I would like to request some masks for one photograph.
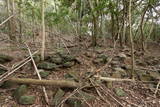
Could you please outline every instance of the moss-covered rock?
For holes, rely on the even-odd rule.
[[[61,57],[57,56],[53,56],[49,59],[48,60],[49,62],[58,64],[62,64],[63,63],[63,59]]]
[[[33,58],[36,63],[39,63],[41,60],[41,56],[39,55],[34,55]]]
[[[63,65],[63,67],[68,68],[72,67],[73,65],[74,67],[75,62],[71,61],[69,62],[65,62]]]
[[[83,91],[80,91],[74,95],[78,96],[76,97],[82,97],[86,99],[87,100],[94,100],[95,98],[96,97],[92,95]]]
[[[99,58],[101,58],[105,60],[106,62],[108,58],[109,57],[105,54],[100,54],[96,57]]]
[[[14,98],[18,101],[20,97],[24,95],[27,91],[27,86],[26,85],[22,85],[18,87],[13,94]]]
[[[45,77],[49,76],[50,72],[46,71],[41,71],[40,74],[42,78],[47,78]]]
[[[34,96],[22,96],[20,97],[18,102],[20,103],[18,104],[26,105],[30,105],[34,104],[36,97]]]
[[[108,56],[104,54],[101,54],[97,56],[92,62],[95,64],[103,64],[107,63],[108,59]]]
[[[112,68],[117,67],[119,67],[120,64],[119,61],[112,61],[111,64]]]
[[[66,79],[71,79],[77,81],[81,80],[80,79],[79,74],[78,76],[78,72],[74,71],[71,71],[67,72],[67,74],[65,76]]]
[[[71,61],[75,61],[76,59],[76,57],[75,56],[63,54],[62,56],[61,54],[61,56],[65,62]]]
[[[56,106],[61,102],[62,98],[65,94],[65,93],[62,89],[58,89],[58,90],[54,96],[52,101],[51,104],[52,106]]]
[[[48,62],[42,62],[40,63],[36,66],[40,69],[49,70],[53,70],[57,68],[58,66],[56,64]]]
[[[106,82],[107,89],[108,88],[112,88],[113,86],[113,82],[111,80],[110,82]]]
[[[69,106],[70,107],[85,107],[85,106],[82,102],[81,100],[73,98],[69,98],[67,101],[67,103]]]
[[[67,101],[67,105],[68,103],[69,107],[86,107],[87,106],[86,103],[82,100],[85,99],[87,101],[91,101],[95,99],[95,96],[94,96],[83,91],[80,91],[76,93],[75,96],[76,97],[79,99],[73,98],[69,98]]]
[[[0,55],[0,62],[1,64],[12,61],[14,59],[12,57],[7,55],[1,54]]]
[[[117,67],[118,68],[114,68],[115,71],[112,75],[113,78],[122,78],[128,76],[125,70],[121,68]]]
[[[120,88],[115,88],[114,90],[117,96],[122,97],[126,96],[126,94],[124,90]]]
[[[93,64],[98,64],[98,65],[103,63],[103,59],[99,58],[94,59],[93,62],[92,60]]]

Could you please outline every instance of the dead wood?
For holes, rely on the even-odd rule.
[[[36,72],[38,76],[39,80],[41,80],[42,79],[39,72],[36,64],[33,58],[33,56],[30,49],[28,45],[26,44],[29,54],[31,58],[33,64]],[[43,87],[42,88],[45,98],[47,105],[49,102],[48,96],[46,90],[46,89],[47,88]],[[43,58],[42,57],[42,59],[43,59]]]
[[[12,15],[10,16],[0,24],[0,26],[1,26],[10,20],[14,15]]]
[[[13,68],[0,76],[0,82],[2,82],[6,79],[12,74],[25,65],[29,62],[31,61],[30,57],[28,57],[26,58],[16,65],[13,67],[15,68]],[[32,55],[36,54],[38,51],[37,51],[32,54]]]
[[[7,81],[14,83],[28,84],[37,85],[44,85],[42,86],[46,85],[45,86],[47,85],[57,87],[73,88],[76,88],[81,86],[82,85],[78,83],[73,81],[67,80],[42,80],[34,79],[20,78],[11,78],[8,80]]]

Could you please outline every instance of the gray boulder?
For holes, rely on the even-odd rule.
[[[30,105],[34,104],[36,97],[34,96],[21,96],[19,99],[19,104],[26,105]]]

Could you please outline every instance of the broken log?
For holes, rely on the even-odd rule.
[[[20,78],[12,78],[6,81],[8,81],[14,83],[28,84],[37,85],[42,85],[42,86],[44,85],[48,85],[58,87],[72,88],[76,88],[81,86],[82,85],[78,83],[73,81],[67,80],[42,80],[34,79]]]

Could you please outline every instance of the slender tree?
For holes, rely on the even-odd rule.
[[[126,33],[126,15],[127,17],[126,13],[127,15],[126,8],[126,2],[127,1],[123,0],[123,31],[121,37],[121,41],[120,39],[121,43],[120,41],[121,45],[122,48],[125,41]]]
[[[44,60],[45,48],[45,26],[44,13],[44,6],[45,0],[42,0],[41,5],[41,10],[42,8],[41,12],[42,22],[41,21],[42,27],[42,34],[41,32],[42,38],[42,45],[41,56],[41,60]]]
[[[15,35],[16,31],[16,22],[15,17],[12,17],[11,20],[11,34],[12,32],[11,40],[16,41],[16,35],[15,37],[16,33]],[[15,9],[15,0],[11,0],[11,6],[12,4],[11,9],[12,16],[14,14],[16,14]]]
[[[10,40],[15,40],[15,34],[14,36],[15,32],[15,22],[14,24],[15,21],[13,16],[11,19],[11,20],[8,21],[8,26],[9,34],[8,32]],[[8,17],[11,15],[15,14],[14,1],[15,0],[6,0],[7,9],[7,13]]]
[[[149,7],[149,5],[145,7],[142,15],[140,27],[141,35],[141,40],[142,46],[142,50],[145,51],[145,36],[143,32],[144,22],[144,18],[147,11]]]
[[[131,45],[131,56],[132,60],[131,58],[132,62],[132,67],[131,76],[133,79],[133,75],[135,71],[134,70],[135,65],[134,58],[134,45],[132,33],[132,20],[131,16],[132,16],[131,10],[132,6],[132,0],[130,0],[129,3],[129,33]]]
[[[9,18],[10,14],[10,0],[6,0],[7,11],[7,15]],[[11,32],[11,21],[9,19],[8,24],[8,34],[11,40],[12,33]]]
[[[98,29],[98,23],[97,25],[98,21],[97,23],[98,19],[98,15],[97,11],[94,11],[94,5],[96,8],[97,4],[97,1],[93,1],[89,0],[89,4],[91,9],[92,17],[92,45],[94,48],[97,44],[97,37],[98,31],[97,27]],[[96,13],[97,13],[97,14],[96,15]]]
[[[19,24],[19,33],[20,31],[19,38],[19,42],[22,42],[22,21],[21,23],[22,17],[22,0],[19,0],[19,6],[18,4],[19,10],[19,15],[20,19]]]

